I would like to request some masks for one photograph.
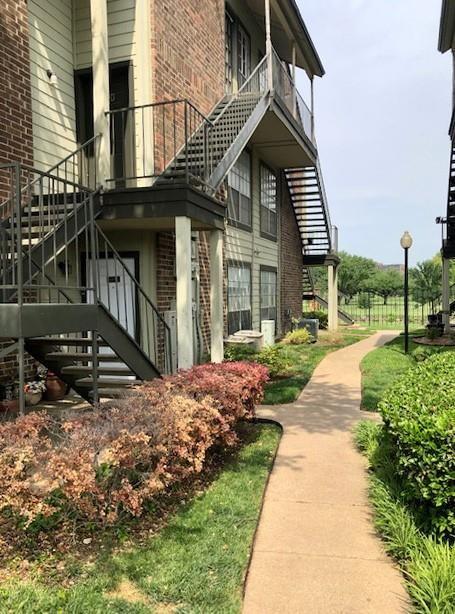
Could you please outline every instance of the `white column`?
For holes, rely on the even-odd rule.
[[[450,260],[443,257],[442,260],[442,308],[443,316],[444,332],[448,333],[450,329],[450,280],[449,276],[450,268]]]
[[[223,344],[224,332],[223,292],[223,232],[220,230],[213,230],[210,234],[210,298],[211,320],[211,361],[215,363],[223,362],[224,357],[224,348]]]
[[[175,240],[176,262],[176,303],[177,325],[177,352],[178,356],[177,360],[178,368],[183,369],[190,368],[193,364],[194,360],[193,355],[193,329],[192,306],[192,271],[191,248],[191,221],[189,217],[180,216],[175,218]]]
[[[134,59],[135,83],[135,105],[149,105],[153,99],[152,61],[151,44],[150,0],[136,0],[135,9],[135,21],[136,25],[134,36],[136,55]],[[136,168],[149,178],[137,180],[138,187],[146,187],[152,185],[153,181],[151,177],[154,168],[153,159],[153,108],[147,107],[142,114],[137,114],[135,129],[136,155]]]
[[[109,68],[108,45],[107,4],[107,0],[90,0],[92,45],[93,83],[93,97],[94,133],[102,135],[98,149],[97,172],[97,181],[98,185],[104,185],[106,180],[110,175],[110,144],[109,121],[105,113],[109,108],[110,97],[109,92]]]
[[[335,265],[329,265],[328,268],[328,329],[331,331],[336,331],[338,327],[338,304],[337,281],[337,271]]]
[[[273,66],[272,51],[271,28],[270,1],[271,0],[265,0],[265,19],[266,41],[266,54],[268,58],[267,71],[268,86],[270,90],[273,90]]]

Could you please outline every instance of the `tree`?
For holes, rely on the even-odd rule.
[[[434,259],[418,263],[416,267],[410,270],[411,284],[411,290],[414,300],[421,305],[430,302],[434,312],[435,302],[441,297],[442,273],[441,264]]]
[[[341,262],[339,266],[338,279],[338,283],[339,291],[345,295],[347,303],[355,295],[362,290],[363,283],[374,274],[377,269],[377,265],[373,260],[363,257],[349,254],[345,252],[340,252],[339,255]]]
[[[395,296],[399,295],[403,288],[403,277],[396,269],[390,269],[388,270],[378,270],[362,284],[365,291],[373,292],[382,297],[384,301],[384,305],[387,305],[388,298],[391,296]]]

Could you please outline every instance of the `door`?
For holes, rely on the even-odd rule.
[[[128,124],[132,123],[132,119],[127,111],[111,115],[111,168],[113,171],[113,176],[116,180],[115,187],[125,187],[126,168],[127,134]],[[110,66],[110,111],[128,108],[129,104],[129,65],[124,65],[114,66]]]
[[[85,69],[75,72],[76,112],[76,128],[78,145],[82,144],[94,136],[93,97],[93,78],[92,69]],[[125,187],[125,182],[123,178],[127,175],[127,154],[129,150],[127,138],[128,125],[133,123],[127,112],[114,114],[111,123],[111,176],[117,180],[114,184],[118,187]],[[129,85],[129,63],[110,64],[109,71],[110,103],[110,110],[118,110],[129,106],[130,102]],[[93,156],[94,152],[92,147],[88,153],[90,159],[86,162],[91,168],[94,164]]]
[[[130,335],[134,339],[138,339],[137,301],[136,290],[133,281],[115,259],[107,257],[98,259],[98,290],[99,300]],[[134,278],[136,274],[136,258],[132,257],[122,257],[122,262]],[[92,272],[92,259],[87,259],[87,274],[88,286],[91,286]],[[100,366],[113,367],[121,367],[125,364],[117,361],[108,362],[103,360]],[[99,354],[114,355],[113,349],[107,347],[99,347]],[[93,292],[89,291],[87,295],[87,302],[93,302]],[[128,376],[127,379],[135,379],[135,376]]]
[[[249,35],[243,27],[239,24],[237,24],[237,74],[238,88],[240,89],[249,77],[251,72],[251,44]]]

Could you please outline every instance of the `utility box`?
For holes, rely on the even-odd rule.
[[[275,320],[262,320],[261,323],[261,330],[263,334],[264,340],[264,345],[269,346],[274,345],[275,341]]]
[[[305,328],[310,333],[316,343],[318,337],[319,323],[318,319],[303,318],[298,322],[297,327],[299,329]]]
[[[255,350],[259,351],[263,348],[264,344],[264,336],[262,332],[251,330],[241,330],[233,334],[233,338],[239,338],[244,339],[251,343]]]

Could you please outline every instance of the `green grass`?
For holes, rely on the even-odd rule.
[[[369,411],[376,411],[379,402],[390,386],[411,367],[416,365],[415,352],[420,352],[420,348],[426,347],[425,352],[432,353],[444,351],[455,351],[450,347],[436,347],[422,346],[414,343],[411,335],[408,354],[404,353],[404,337],[401,335],[385,345],[367,354],[362,361],[360,366],[362,374],[362,409]],[[416,331],[412,335],[422,335],[423,331]]]
[[[407,506],[401,495],[400,485],[395,476],[386,444],[381,436],[383,426],[365,420],[356,426],[355,439],[358,447],[368,458],[372,472],[370,479],[370,496],[375,512],[375,521],[376,529],[383,538],[387,552],[396,559],[404,575],[407,588],[413,604],[413,611],[419,614],[452,614],[455,610],[455,547],[423,533],[415,520],[412,509]]]
[[[269,405],[290,403],[296,400],[302,390],[309,381],[314,370],[319,363],[328,353],[357,342],[371,334],[369,330],[351,329],[341,329],[337,334],[331,334],[324,331],[319,331],[319,340],[316,344],[295,346],[279,344],[280,351],[289,363],[291,365],[287,372],[287,377],[276,379],[266,385],[264,403]]]
[[[41,614],[58,612],[75,614],[115,612],[130,613],[158,612],[190,614],[240,613],[243,583],[264,489],[280,436],[279,428],[267,425],[251,426],[250,442],[242,448],[237,456],[225,466],[219,475],[205,491],[183,506],[158,535],[147,540],[145,544],[132,544],[129,549],[102,555],[91,565],[75,564],[70,581],[75,583],[69,588],[47,585],[39,581],[10,581],[0,587],[0,612],[33,613]]]

